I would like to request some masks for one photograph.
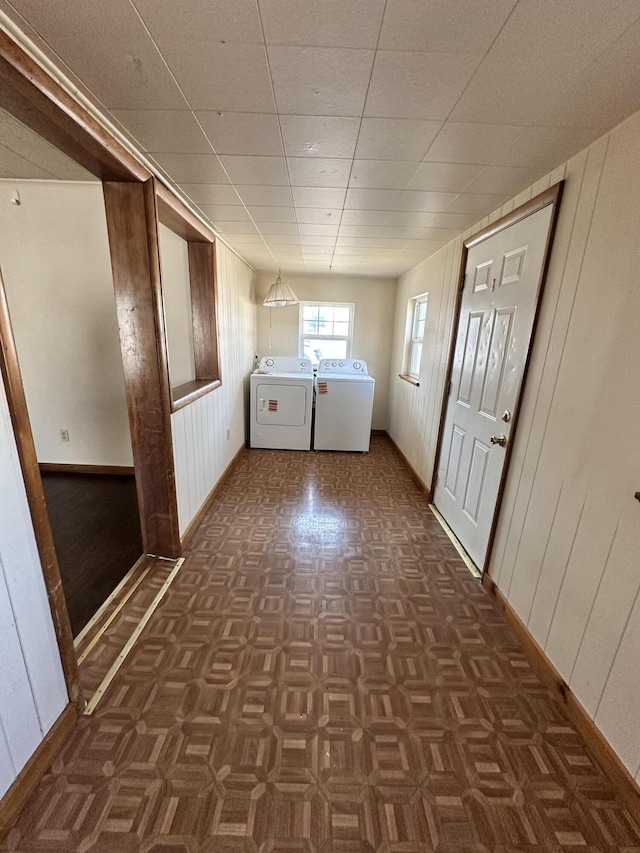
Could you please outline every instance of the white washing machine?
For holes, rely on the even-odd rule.
[[[314,450],[360,451],[365,452],[369,450],[375,382],[374,378],[368,374],[366,363],[361,360],[347,359],[340,360],[322,359],[317,369],[314,444]]]
[[[310,450],[313,400],[313,367],[310,359],[272,356],[262,358],[258,368],[250,376],[250,447],[257,448],[300,450]]]

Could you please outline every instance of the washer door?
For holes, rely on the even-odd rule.
[[[279,385],[275,383],[264,383],[256,386],[256,419],[258,424],[281,426],[303,426],[306,420],[307,398],[308,389],[304,386],[291,384]]]

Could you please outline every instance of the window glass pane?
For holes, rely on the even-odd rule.
[[[334,310],[333,306],[319,306],[319,317],[321,322],[332,323],[334,318]]]
[[[347,341],[341,340],[319,338],[311,340],[304,339],[304,356],[317,365],[320,359],[325,358],[346,358],[347,348]]]
[[[426,301],[418,302],[417,308],[418,320],[424,320],[426,316],[427,305]]]
[[[317,321],[310,321],[305,319],[303,322],[303,334],[308,335],[318,334],[318,325]]]
[[[422,343],[414,342],[411,348],[409,372],[414,376],[418,376],[420,368],[422,349]]]
[[[334,322],[333,327],[333,334],[347,337],[349,332],[349,322]]]
[[[334,310],[334,320],[341,322],[349,322],[350,318],[350,309],[346,307],[336,307]]]
[[[421,340],[424,338],[425,320],[423,319],[417,321],[414,336],[417,339]]]
[[[314,306],[305,305],[303,308],[303,320],[318,320],[318,306]]]

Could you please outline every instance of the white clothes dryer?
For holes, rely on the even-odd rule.
[[[272,356],[262,358],[257,369],[250,376],[250,447],[261,448],[297,450],[310,450],[313,400],[313,367],[310,359]]]
[[[369,450],[375,382],[374,378],[368,374],[366,361],[354,359],[322,359],[317,369],[314,444],[314,450],[360,451],[365,452]]]

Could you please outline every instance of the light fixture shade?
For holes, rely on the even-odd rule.
[[[267,307],[283,307],[298,304],[299,300],[289,286],[283,283],[279,273],[277,280],[270,288],[266,298],[262,304]]]

